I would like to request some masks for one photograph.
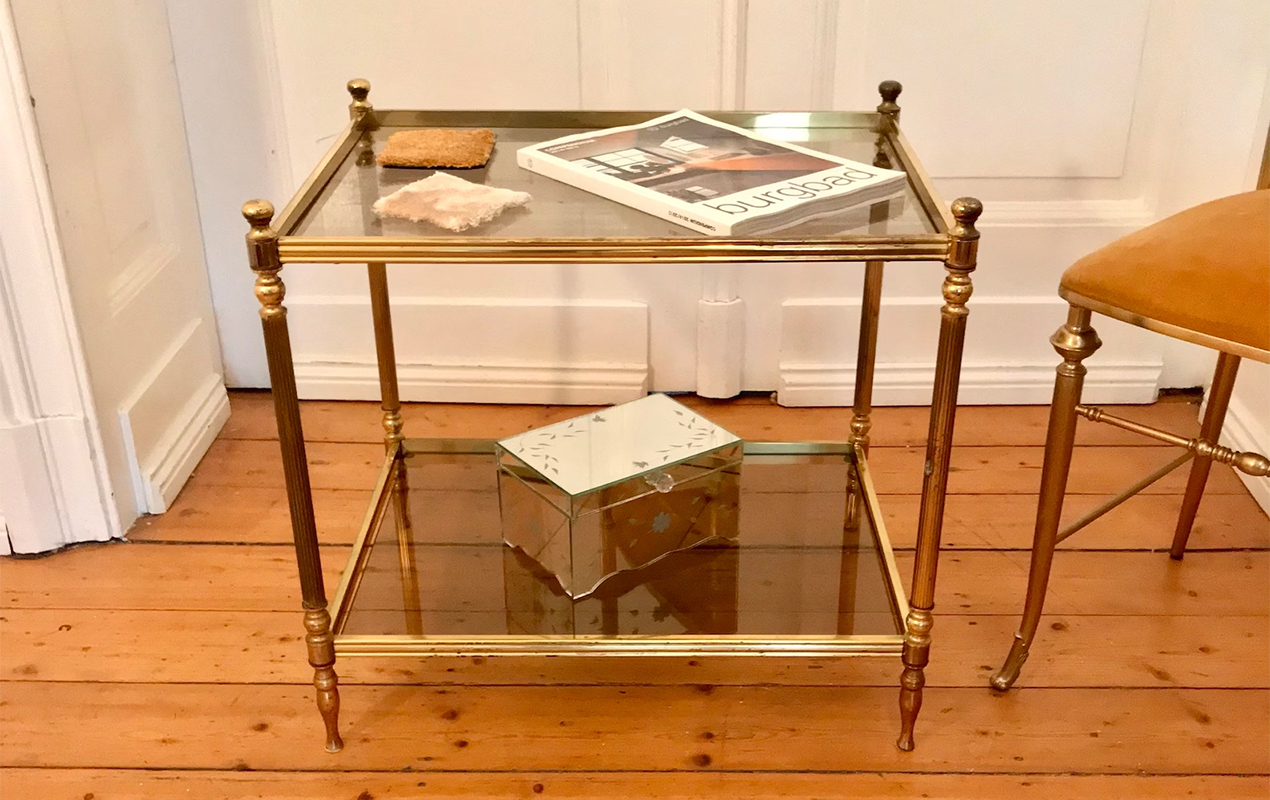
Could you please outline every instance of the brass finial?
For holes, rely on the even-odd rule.
[[[262,199],[255,199],[246,202],[242,208],[242,214],[251,224],[253,228],[268,228],[275,212],[273,205],[269,201]]]
[[[953,201],[951,205],[951,211],[961,230],[955,233],[962,238],[978,238],[979,234],[975,227],[975,223],[982,213],[983,207],[981,201],[973,197],[962,197]]]
[[[252,226],[246,236],[250,265],[253,271],[258,272],[258,288],[259,286],[259,273],[273,272],[276,281],[276,271],[281,268],[277,245],[277,234],[270,226],[274,211],[273,205],[265,199],[255,199],[243,204],[242,213]]]
[[[980,234],[974,225],[984,209],[979,199],[971,197],[963,197],[952,201],[951,211],[956,223],[949,232],[952,238],[949,257],[945,265],[951,270],[974,270],[977,258],[977,247]],[[945,283],[945,297],[949,296]],[[966,297],[970,296],[967,290]]]
[[[878,112],[893,119],[897,118],[900,110],[896,101],[902,90],[902,86],[898,81],[888,80],[879,83],[878,90],[883,102],[877,108]]]
[[[349,108],[351,118],[355,118],[372,110],[372,106],[368,99],[370,88],[370,82],[364,79],[359,78],[348,81],[347,89],[352,98]]]

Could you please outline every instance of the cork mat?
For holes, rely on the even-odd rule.
[[[418,130],[401,131],[391,134],[384,149],[377,157],[378,165],[387,166],[437,168],[471,168],[483,166],[487,163],[492,152],[495,139],[494,133],[488,129],[422,129]]]

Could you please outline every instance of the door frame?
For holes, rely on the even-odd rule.
[[[104,458],[104,448],[68,284],[45,168],[10,5],[0,2],[0,142],[0,184],[6,188],[0,195],[0,531],[0,553],[38,553],[85,541],[103,541],[124,536]]]

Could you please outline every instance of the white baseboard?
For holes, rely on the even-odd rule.
[[[646,393],[650,382],[648,309],[644,304],[619,301],[529,301],[506,298],[442,298],[409,296],[394,300],[392,311],[399,384],[402,400],[487,403],[602,404],[632,400]],[[299,343],[294,356],[299,397],[377,401],[380,395],[369,303],[349,298],[318,296],[297,299],[288,312],[293,342]]]
[[[525,403],[535,404],[598,405],[624,402],[646,395],[649,389],[649,372],[646,366],[616,365],[507,366],[398,364],[398,380],[402,401],[420,402]],[[348,400],[380,400],[380,390],[376,363],[296,363],[297,388],[300,397]]]
[[[1237,396],[1230,401],[1220,443],[1237,451],[1251,451],[1270,456],[1270,432],[1265,431],[1264,426],[1258,424],[1256,415]],[[1270,515],[1270,478],[1250,476],[1237,471],[1238,475],[1262,509]]]
[[[1048,404],[1052,398],[1056,366],[1052,363],[1006,366],[974,364],[963,365],[957,403],[964,405]],[[855,367],[845,365],[800,365],[782,364],[777,399],[780,405],[793,407],[820,406],[849,406],[853,402]],[[1107,404],[1152,402],[1156,399],[1160,364],[1089,364],[1083,395],[1087,402]],[[873,402],[879,406],[926,405],[930,403],[934,378],[934,365],[890,364],[880,363],[876,366]]]
[[[961,404],[1047,404],[1051,401],[1058,358],[1048,340],[1065,316],[1067,304],[1055,297],[972,297],[958,400]],[[781,348],[778,375],[778,403],[790,406],[848,406],[852,404],[861,301],[853,298],[788,300],[782,306]],[[883,298],[879,324],[879,341],[874,388],[875,405],[927,405],[931,400],[934,376],[934,345],[939,333],[941,301],[928,298]],[[1145,331],[1110,320],[1098,320],[1105,346],[1085,363],[1087,370],[1083,399],[1098,403],[1148,403],[1156,400],[1163,363],[1156,353],[1161,344]]]
[[[3,545],[18,553],[38,553],[79,542],[108,540],[115,534],[110,523],[113,508],[109,498],[99,491],[85,433],[87,421],[81,416],[58,416],[32,420],[20,424],[0,427],[0,501],[3,505],[6,528]]]
[[[147,511],[151,513],[162,513],[168,509],[180,490],[229,418],[230,408],[227,392],[219,375],[211,375],[201,390],[190,401],[174,426],[155,449],[148,463],[141,466]]]
[[[164,513],[229,416],[228,398],[222,377],[213,361],[207,321],[201,318],[192,321],[176,336],[119,407],[117,414],[132,480],[135,501],[139,513]]]

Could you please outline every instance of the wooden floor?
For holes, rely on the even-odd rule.
[[[995,696],[985,683],[1006,650],[1021,607],[1045,422],[1045,408],[965,408],[959,415],[927,692],[914,753],[896,751],[898,660],[714,659],[342,659],[343,753],[325,754],[307,666],[278,452],[268,395],[234,394],[231,420],[169,513],[139,522],[126,543],[86,546],[41,559],[0,562],[0,796],[7,800],[151,798],[664,797],[1241,798],[1270,797],[1270,524],[1228,467],[1215,468],[1187,559],[1177,564],[1164,555],[1185,474],[1170,476],[1066,544],[1058,555],[1041,637],[1016,691]],[[377,408],[370,404],[306,403],[304,416],[323,553],[331,583],[342,568],[381,459]],[[871,461],[902,569],[909,569],[925,436],[923,409],[879,409]],[[1082,425],[1068,513],[1078,512],[1169,457],[1167,450],[1105,426]],[[749,439],[842,439],[848,419],[841,410],[785,410],[753,397],[730,403],[695,402],[707,416]],[[578,408],[414,406],[405,413],[408,435],[499,436],[577,414]],[[1194,434],[1196,406],[1176,399],[1125,413]]]

